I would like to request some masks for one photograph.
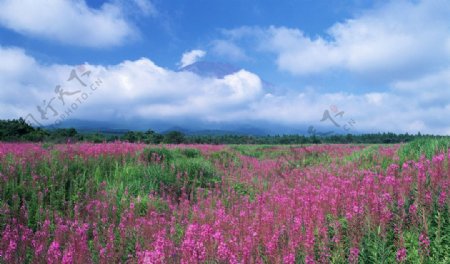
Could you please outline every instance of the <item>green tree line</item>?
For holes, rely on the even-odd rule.
[[[409,134],[381,133],[336,135],[326,136],[308,135],[270,135],[262,136],[240,135],[231,134],[227,135],[187,135],[178,131],[170,131],[166,133],[159,133],[150,129],[146,131],[129,131],[121,134],[95,133],[80,133],[75,128],[63,129],[51,129],[35,128],[26,123],[26,121],[21,118],[14,120],[0,120],[0,141],[9,142],[20,142],[24,141],[61,143],[72,142],[94,142],[96,143],[118,141],[139,142],[149,144],[158,144],[162,143],[173,144],[179,144],[183,143],[188,144],[319,144],[323,143],[332,144],[338,143],[343,144],[384,144],[408,142],[421,137],[429,137],[432,135],[422,135],[419,133],[415,135]],[[445,136],[435,136],[438,137],[447,137]]]

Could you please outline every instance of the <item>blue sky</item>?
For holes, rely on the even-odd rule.
[[[326,126],[322,119],[325,109],[335,114],[341,111],[346,113],[336,117],[342,126],[332,128],[339,131],[351,121],[351,132],[381,131],[450,134],[450,26],[450,4],[444,0],[412,1],[317,1],[195,0],[191,1],[157,0],[112,0],[108,1],[62,0],[0,0],[0,118],[32,117],[39,123],[50,124],[71,118],[97,120],[164,120],[175,124],[181,120],[191,120],[203,124],[231,123],[254,124],[277,124],[288,127]],[[222,78],[207,77],[188,72],[179,72],[180,67],[200,60],[229,63],[243,69]],[[97,90],[67,80],[73,69],[79,74],[91,73],[83,76],[85,84],[102,80]],[[59,84],[63,89],[66,102],[58,98],[55,88]],[[68,110],[75,103],[77,109]],[[45,110],[44,116],[37,106]]]

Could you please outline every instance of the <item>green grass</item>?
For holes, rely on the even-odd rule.
[[[5,158],[0,166],[0,172],[11,166],[17,174],[4,184],[0,198],[0,205],[7,204],[18,216],[22,202],[26,203],[31,214],[29,223],[31,227],[36,228],[36,224],[40,222],[39,210],[44,208],[64,214],[72,214],[74,205],[82,203],[89,197],[94,197],[103,189],[114,197],[119,208],[128,205],[133,197],[141,197],[144,204],[149,193],[157,193],[161,195],[174,195],[179,198],[183,189],[189,194],[195,194],[197,188],[211,188],[222,179],[211,162],[201,155],[200,151],[193,149],[160,149],[146,149],[142,155],[120,159],[109,156],[103,156],[86,159],[76,156],[72,159],[64,158],[61,153],[54,151],[51,159],[44,159],[36,163],[36,167],[32,169],[30,163],[24,168],[11,157]],[[150,159],[142,161],[142,156],[147,157],[153,155],[160,155],[164,157],[161,162],[155,162]],[[37,181],[32,177],[38,177]]]
[[[402,164],[406,161],[411,160],[418,160],[423,154],[427,159],[431,159],[435,154],[439,152],[443,152],[447,153],[450,146],[450,138],[446,137],[431,137],[429,138],[425,138],[417,139],[413,141],[406,144],[402,145],[398,151],[399,159],[399,163]]]
[[[355,163],[359,169],[366,169],[373,170],[376,166],[380,166],[381,170],[385,170],[389,165],[393,163],[392,157],[388,157],[380,155],[379,151],[380,147],[386,147],[389,145],[370,145],[361,150],[356,151],[342,159],[343,163]]]

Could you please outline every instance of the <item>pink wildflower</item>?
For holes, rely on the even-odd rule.
[[[399,262],[401,262],[405,261],[405,260],[407,256],[407,252],[406,248],[402,247],[404,248],[400,248],[397,252],[396,256],[396,260]]]

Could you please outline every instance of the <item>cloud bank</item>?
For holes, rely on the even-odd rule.
[[[0,25],[24,35],[35,37],[70,45],[88,47],[100,47],[117,46],[129,39],[135,37],[138,33],[132,23],[126,19],[123,5],[118,2],[104,3],[99,9],[95,9],[88,6],[84,0],[0,0]],[[152,14],[156,12],[154,7],[149,1],[143,0],[135,0],[135,4],[143,13]]]
[[[425,97],[423,89],[423,85],[438,87],[447,83],[450,69],[445,70],[438,75],[433,75],[414,81],[397,83],[394,90],[384,93],[376,93],[354,94],[342,92],[334,93],[323,93],[287,91],[282,94],[271,94],[265,89],[259,76],[251,72],[243,70],[222,78],[202,77],[190,72],[177,72],[159,66],[147,58],[124,62],[114,65],[42,65],[19,48],[0,47],[0,56],[5,59],[0,61],[0,86],[4,88],[0,92],[1,118],[25,116],[31,112],[38,121],[50,123],[57,121],[73,103],[77,104],[76,109],[69,112],[70,118],[97,120],[163,119],[168,120],[193,119],[205,122],[263,122],[301,128],[311,125],[318,126],[326,124],[320,121],[324,111],[334,105],[346,113],[342,116],[334,118],[342,124],[354,121],[353,132],[364,131],[380,131],[436,133],[443,134],[450,132],[450,125],[441,118],[450,115],[450,104],[446,99],[435,97]],[[46,113],[48,120],[42,120],[37,106],[44,107],[52,98],[56,98],[52,103],[58,115],[47,109]],[[81,92],[75,95],[64,95],[66,103],[63,107],[54,88],[59,84],[66,93]],[[68,81],[73,70],[77,72],[79,80],[75,79]],[[100,80],[98,87],[91,91],[89,84]],[[86,99],[81,98],[81,93],[86,93]],[[80,80],[84,82],[88,86],[82,87]]]
[[[430,0],[426,1],[392,1],[375,9],[363,12],[355,17],[333,25],[322,35],[309,36],[299,28],[276,27],[272,26],[267,28],[255,27],[243,27],[225,31],[225,37],[222,41],[228,41],[229,45],[235,45],[241,40],[247,38],[255,39],[256,46],[260,52],[269,52],[275,54],[278,68],[294,75],[301,76],[313,75],[335,70],[342,70],[359,76],[382,79],[387,82],[410,77],[439,70],[449,65],[450,60],[450,6],[446,0]]]

